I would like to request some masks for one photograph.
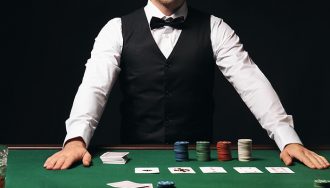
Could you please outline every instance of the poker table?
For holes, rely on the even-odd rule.
[[[241,162],[237,160],[237,152],[236,147],[232,149],[233,160],[224,162],[218,161],[216,150],[212,146],[211,154],[212,160],[205,162],[196,161],[196,157],[194,147],[190,145],[189,154],[190,161],[184,162],[175,162],[174,156],[173,147],[168,145],[157,146],[153,145],[143,146],[124,146],[102,147],[91,149],[93,155],[92,166],[86,167],[79,163],[68,170],[58,171],[44,170],[43,165],[44,161],[51,155],[60,149],[59,147],[10,147],[8,161],[6,184],[6,188],[89,188],[104,188],[111,187],[105,184],[109,183],[127,180],[139,183],[152,183],[153,187],[157,187],[157,181],[166,180],[174,181],[177,188],[244,188],[248,187],[259,188],[277,188],[281,187],[286,188],[304,188],[313,187],[313,183],[315,179],[330,179],[330,169],[320,170],[309,169],[300,163],[296,162],[289,168],[296,173],[290,174],[271,174],[264,167],[283,167],[284,165],[279,158],[279,151],[274,148],[260,147],[254,146],[252,155],[254,161],[246,162]],[[99,157],[100,155],[109,150],[114,151],[125,151],[129,152],[129,160],[125,165],[113,164],[103,164]],[[167,167],[192,167],[196,173],[194,174],[171,174]],[[160,174],[135,174],[134,169],[137,167],[159,167]],[[258,174],[241,174],[234,170],[233,167],[256,167],[264,173]],[[213,174],[203,174],[199,167],[211,167],[222,167],[229,173]],[[315,150],[330,160],[330,149],[325,149]]]

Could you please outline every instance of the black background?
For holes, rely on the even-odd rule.
[[[1,116],[0,143],[11,144],[61,144],[66,134],[64,121],[68,118],[74,97],[82,79],[85,68],[85,64],[90,55],[95,38],[102,27],[112,18],[126,14],[146,4],[147,0],[123,0],[119,1],[103,0],[96,0],[90,1],[74,0],[43,1],[16,1],[3,5],[4,20],[1,25],[2,40],[1,51],[2,55],[1,64]],[[277,92],[287,112],[293,115],[296,129],[305,144],[310,145],[330,144],[329,134],[330,130],[329,115],[330,98],[329,53],[329,12],[324,4],[317,1],[296,1],[274,0],[261,1],[253,0],[248,1],[240,0],[188,0],[189,5],[222,18],[236,31],[249,54],[270,81]],[[239,138],[248,137],[253,139],[256,144],[273,144],[231,85],[223,78],[222,74],[218,71],[215,90],[216,100],[216,105],[214,131],[214,140],[226,139],[234,141]],[[120,122],[119,105],[121,97],[117,85],[110,95],[109,101],[92,141],[92,145],[119,144],[119,132]]]

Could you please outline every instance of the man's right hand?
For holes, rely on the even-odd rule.
[[[67,142],[62,150],[54,154],[48,158],[44,164],[44,168],[48,169],[49,170],[59,170],[68,169],[71,165],[75,163],[75,162],[82,161],[83,165],[85,166],[89,166],[91,162],[91,158],[92,158],[89,152],[87,151],[86,146],[82,138],[78,137],[70,140]]]

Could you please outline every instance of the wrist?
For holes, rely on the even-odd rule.
[[[86,148],[86,145],[84,141],[81,137],[78,137],[70,139],[65,143],[64,148],[73,147],[82,147]]]
[[[290,144],[286,144],[284,147],[285,150],[287,147],[292,147],[299,146],[297,147],[304,146],[300,143],[288,143]]]

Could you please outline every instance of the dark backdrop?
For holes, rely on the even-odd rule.
[[[43,1],[16,1],[6,4],[2,7],[5,19],[1,24],[3,40],[1,47],[2,56],[1,61],[1,116],[0,143],[13,144],[61,144],[66,134],[64,121],[68,118],[73,100],[83,75],[86,61],[90,56],[90,52],[95,38],[100,30],[110,19],[130,12],[135,9],[145,5],[146,0],[123,0],[119,1],[103,0],[93,0],[88,1],[78,0]],[[296,129],[305,144],[309,145],[330,144],[329,136],[330,126],[328,118],[330,102],[329,49],[329,16],[326,6],[317,1],[304,1],[270,0],[264,1],[252,0],[248,1],[240,0],[187,0],[190,5],[201,10],[206,11],[224,19],[237,33],[252,58],[272,83],[288,113],[293,115]],[[225,139],[234,141],[238,138],[249,137],[259,144],[272,144],[272,142],[230,84],[223,77],[218,70],[215,89],[216,101],[214,132],[214,140]],[[121,97],[117,85],[110,95],[109,101],[93,140],[92,144],[114,144],[119,143],[120,114],[118,109]]]

